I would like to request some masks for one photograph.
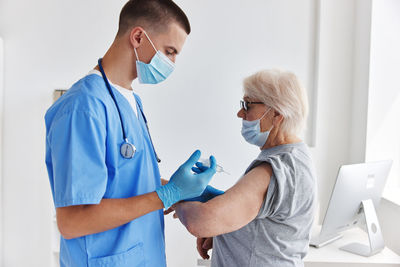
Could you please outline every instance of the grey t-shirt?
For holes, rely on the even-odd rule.
[[[256,160],[252,162],[246,171],[246,173],[264,162],[270,163],[273,171],[264,201],[256,218],[248,224],[240,229],[233,232],[214,237],[213,242],[212,267],[267,267],[304,266],[302,260],[307,254],[314,214],[316,197],[316,179],[314,168],[307,145],[302,142],[278,146],[268,149],[262,150]]]

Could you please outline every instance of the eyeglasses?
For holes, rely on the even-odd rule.
[[[244,109],[246,111],[248,111],[249,107],[248,105],[251,104],[265,104],[262,102],[252,102],[240,100],[240,107]]]

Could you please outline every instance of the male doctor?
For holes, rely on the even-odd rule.
[[[190,170],[200,157],[200,152],[196,151],[172,176],[169,181],[164,181],[162,186],[156,155],[148,129],[140,98],[132,91],[131,82],[138,77],[140,83],[156,84],[167,78],[174,68],[174,63],[190,31],[190,24],[184,12],[171,0],[129,0],[120,13],[119,29],[114,42],[96,67],[87,75],[76,83],[57,101],[50,107],[45,116],[46,128],[46,163],[56,211],[58,226],[62,236],[60,247],[60,266],[136,266],[159,267],[166,266],[165,253],[163,208],[167,208],[178,201],[200,196],[215,173],[216,162],[214,157],[210,157],[211,166],[195,173]]]

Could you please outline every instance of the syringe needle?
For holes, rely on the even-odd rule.
[[[209,159],[206,159],[202,158],[198,161],[200,162],[206,167],[210,167],[210,163]],[[225,173],[229,175],[231,175],[231,174],[225,171],[221,165],[217,164],[216,169],[217,172],[220,173],[224,172]]]

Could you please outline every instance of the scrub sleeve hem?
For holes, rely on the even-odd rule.
[[[102,199],[102,197],[96,197],[98,198],[92,197],[90,198],[78,198],[70,199],[59,201],[55,201],[55,206],[56,208],[70,206],[78,205],[95,204],[99,204]]]

